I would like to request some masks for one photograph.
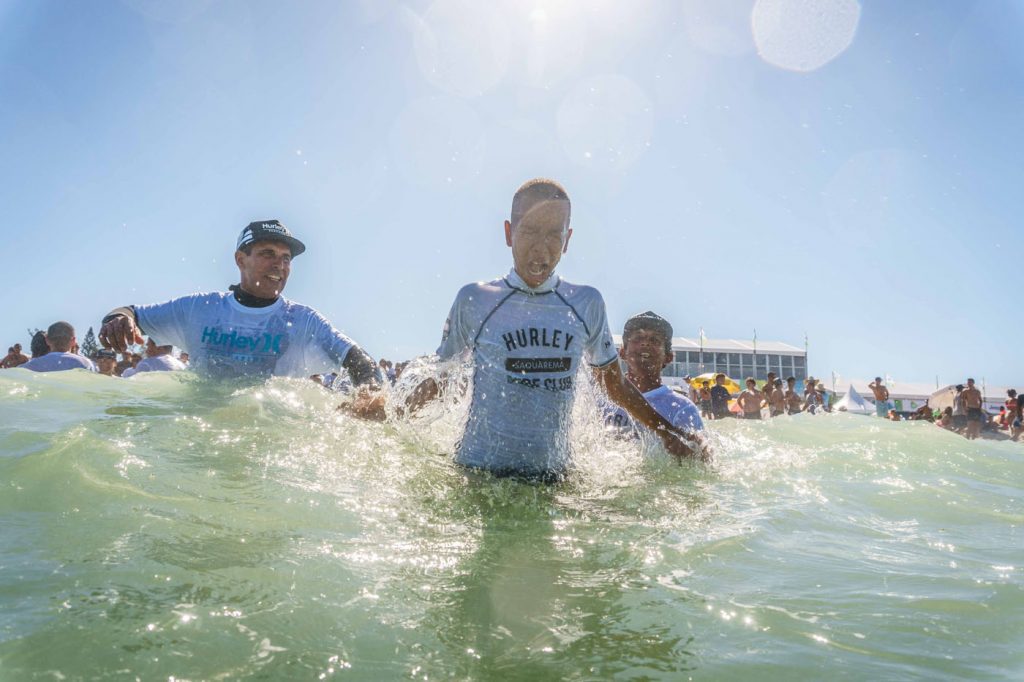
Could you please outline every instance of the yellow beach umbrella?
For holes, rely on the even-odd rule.
[[[691,378],[690,385],[695,388],[700,389],[703,381],[708,381],[710,387],[715,385],[715,373],[707,373]],[[725,388],[732,394],[739,393],[744,389],[734,380],[726,376],[724,383]]]

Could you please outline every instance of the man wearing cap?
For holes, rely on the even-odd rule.
[[[627,365],[626,377],[642,394],[644,398],[659,414],[676,427],[687,432],[703,431],[704,425],[696,405],[687,397],[678,393],[662,383],[662,370],[674,359],[671,348],[673,329],[669,322],[651,310],[629,318],[623,327],[622,346],[618,355]],[[625,410],[620,407],[612,413],[608,421],[620,427],[632,424]]]
[[[267,377],[271,376],[306,377],[312,374],[333,371],[340,365],[347,370],[355,384],[378,383],[378,374],[372,358],[349,338],[337,330],[316,310],[280,296],[289,278],[292,259],[305,251],[305,245],[277,220],[251,222],[240,234],[234,256],[241,280],[226,292],[195,294],[156,304],[117,308],[104,318],[98,339],[104,346],[123,351],[131,344],[143,342],[142,333],[148,334],[162,344],[176,345],[189,354],[191,367],[201,374],[217,377]]]
[[[511,250],[513,266],[506,276],[466,285],[457,294],[444,327],[437,355],[441,361],[466,361],[472,365],[473,377],[468,418],[455,455],[456,462],[469,468],[485,470],[500,476],[514,476],[543,481],[561,479],[572,466],[572,445],[569,439],[578,370],[588,367],[605,393],[640,423],[654,430],[668,451],[680,457],[706,458],[707,452],[700,437],[678,429],[661,416],[623,376],[608,325],[604,300],[596,288],[567,282],[554,272],[571,239],[569,198],[564,188],[555,181],[538,178],[523,184],[513,196],[510,219],[504,222],[504,239]],[[421,382],[400,408],[414,411],[440,395],[441,386],[432,378]],[[385,396],[359,401],[350,408],[355,414],[372,419],[385,419]]]
[[[117,363],[117,355],[114,351],[107,349],[99,349],[94,356],[94,361],[98,369],[98,373],[108,376],[116,376],[115,371]]]

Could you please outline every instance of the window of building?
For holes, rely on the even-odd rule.
[[[795,368],[799,368],[802,369],[806,367],[806,356],[794,356],[794,362]]]

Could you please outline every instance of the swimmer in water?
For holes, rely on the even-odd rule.
[[[565,281],[554,272],[570,242],[570,200],[563,186],[551,180],[534,179],[519,188],[513,198],[510,219],[504,222],[504,238],[512,253],[513,266],[507,275],[490,281],[468,284],[459,291],[446,322],[437,354],[441,360],[468,359],[474,368],[468,420],[454,456],[459,464],[496,473],[545,480],[560,480],[571,466],[569,424],[580,364],[585,358],[600,388],[638,422],[654,431],[670,453],[682,458],[706,459],[709,455],[701,437],[680,430],[658,413],[623,375],[609,328],[603,298],[595,288]],[[379,420],[385,419],[385,395],[359,398],[348,410],[361,417]],[[413,412],[438,396],[441,386],[430,378],[418,385],[404,407]]]
[[[142,333],[148,334],[160,343],[178,346],[190,355],[190,367],[203,374],[219,377],[307,377],[311,374],[329,372],[344,366],[355,385],[380,383],[377,367],[371,357],[353,341],[336,329],[317,310],[284,298],[281,294],[289,278],[293,258],[304,252],[306,246],[276,219],[250,223],[239,235],[234,256],[241,282],[230,287],[228,292],[195,294],[152,305],[128,306],[115,309],[104,318],[99,337],[103,346],[124,352],[132,343],[143,343]]]

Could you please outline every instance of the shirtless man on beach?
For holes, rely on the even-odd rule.
[[[764,399],[770,403],[770,397],[775,387],[776,376],[774,372],[769,371],[767,375],[767,379],[761,390],[763,391]]]
[[[786,379],[787,387],[784,395],[787,413],[791,415],[796,414],[802,411],[802,399],[795,389],[796,378],[791,376]]]
[[[17,343],[9,349],[8,354],[0,363],[0,368],[12,368],[17,367],[26,363],[31,359],[22,352],[22,347],[20,343]]]
[[[598,386],[637,422],[655,432],[669,453],[681,458],[706,459],[709,455],[701,437],[681,430],[664,418],[623,374],[609,328],[604,300],[595,288],[564,281],[555,271],[570,242],[570,201],[566,191],[558,182],[537,178],[522,185],[513,196],[510,219],[504,222],[504,238],[512,253],[513,266],[505,276],[464,286],[457,294],[445,325],[437,355],[441,361],[460,359],[472,363],[473,377],[468,417],[454,457],[459,465],[496,474],[545,481],[560,481],[571,468],[570,417],[576,395],[577,370],[588,365]],[[385,393],[363,396],[346,409],[359,417],[381,421],[387,418]],[[414,412],[439,396],[443,386],[432,377],[421,382],[399,409]]]
[[[775,417],[785,415],[786,399],[785,393],[782,388],[782,379],[774,379],[772,390],[768,394],[768,401],[770,409],[770,416]]]
[[[967,378],[967,387],[962,393],[962,397],[967,416],[967,424],[965,436],[969,439],[976,439],[980,434],[984,420],[984,416],[982,410],[982,404],[983,398],[981,393],[975,386],[974,378]]]
[[[873,392],[875,399],[876,415],[882,417],[886,417],[888,413],[888,409],[889,392],[887,388],[884,384],[881,377],[876,377],[874,381],[869,384],[869,389]]]
[[[746,380],[746,390],[740,393],[737,399],[737,402],[743,414],[743,419],[761,419],[761,409],[763,405],[763,396],[762,392],[757,390],[756,385],[756,381],[751,377]]]

